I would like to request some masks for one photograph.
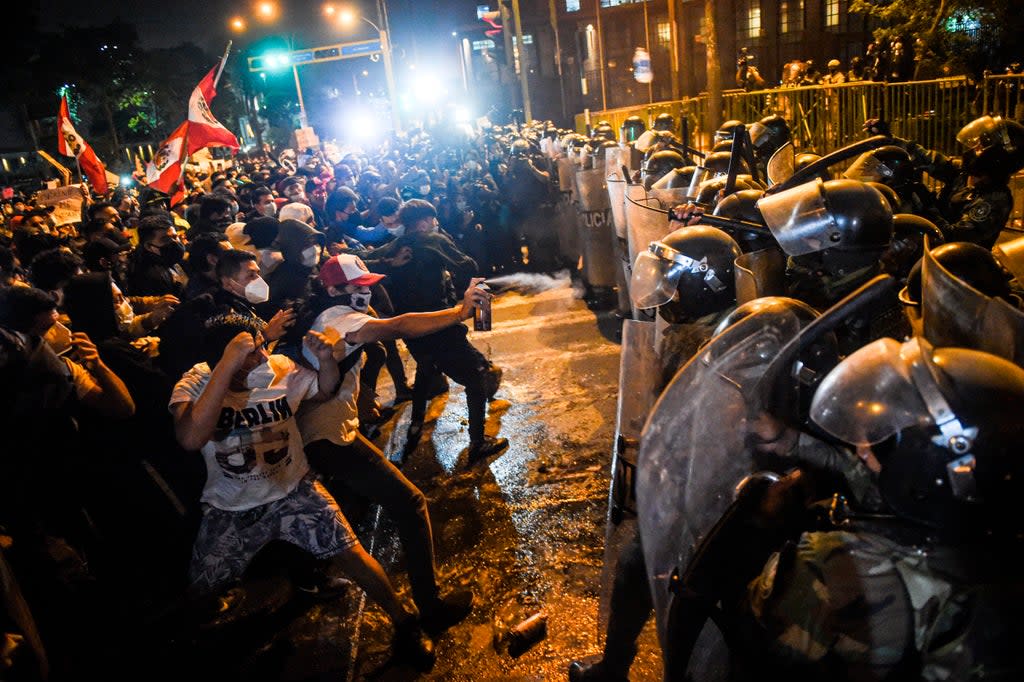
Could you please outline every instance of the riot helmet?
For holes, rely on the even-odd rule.
[[[729,166],[733,156],[731,152],[713,152],[704,159],[702,165],[710,171],[713,176],[727,174],[729,170]],[[737,159],[739,166],[738,173],[749,174],[750,171],[744,159]]]
[[[727,175],[719,175],[705,180],[698,186],[694,202],[707,206],[716,206],[719,201],[719,194],[725,190],[728,183]],[[736,177],[734,191],[738,191],[754,189],[763,189],[753,179],[750,175],[742,174]]]
[[[770,314],[774,315],[791,314],[799,321],[802,327],[819,317],[819,313],[813,307],[806,303],[793,298],[777,296],[768,296],[749,301],[739,306],[720,321],[714,332],[714,336],[717,336],[734,324],[750,316]]]
[[[957,135],[957,141],[966,148],[963,158],[963,167],[971,176],[990,176],[998,180],[1007,178],[1024,166],[1024,127],[1018,123],[1001,117],[983,116],[963,127]]]
[[[979,536],[1000,530],[1018,531],[1020,520],[1018,502],[1024,466],[1019,446],[1024,426],[1017,413],[1024,396],[1024,369],[989,353],[961,348],[933,348],[926,340],[916,337],[902,344],[890,338],[882,338],[850,354],[824,378],[812,401],[810,417],[824,432],[865,452],[868,448],[881,466],[877,484],[885,501],[898,516],[956,537],[971,534]]]
[[[640,135],[646,130],[646,126],[640,116],[635,115],[626,118],[623,122],[620,128],[620,139],[622,143],[626,143],[635,142]]]
[[[895,188],[908,184],[916,180],[917,172],[908,152],[902,148],[894,145],[888,145],[863,153],[843,174],[845,178],[867,182],[877,182]]]
[[[929,236],[930,257],[954,277],[971,288],[990,298],[1001,298],[1012,302],[1009,280],[991,252],[976,244],[965,242],[953,242],[932,247],[935,243]],[[905,305],[920,306],[922,299],[921,263],[917,263],[908,277],[907,284],[900,293],[900,299]]]
[[[593,129],[592,139],[602,139],[616,141],[616,137],[614,129],[608,122],[602,121]]]
[[[525,158],[529,156],[531,150],[530,143],[525,139],[521,138],[517,138],[510,144],[509,151],[509,156],[512,158]]]
[[[646,156],[641,172],[641,180],[646,190],[651,188],[654,183],[671,170],[687,165],[681,154],[673,150],[663,149]]]
[[[889,248],[881,255],[880,260],[884,271],[902,281],[907,279],[924,252],[926,237],[931,247],[943,244],[944,239],[942,233],[934,223],[920,216],[902,213],[893,215],[893,237]]]
[[[672,169],[653,184],[651,189],[687,189],[697,169],[691,165]]]
[[[757,205],[767,225],[784,251],[791,257],[828,250],[855,252],[882,251],[888,247],[893,234],[892,212],[887,201],[878,191],[863,183],[846,179],[823,182],[818,179],[760,199]]]
[[[785,119],[778,115],[769,115],[751,125],[749,132],[751,145],[755,156],[760,159],[766,160],[780,148],[789,141],[791,136],[789,126]]]
[[[900,210],[901,202],[899,196],[894,189],[887,185],[877,182],[866,182],[867,185],[877,190],[886,200],[894,214]]]
[[[732,140],[722,140],[715,143],[711,149],[711,153],[731,153],[732,148],[733,144]]]
[[[724,232],[712,227],[698,225],[680,228],[658,241],[651,242],[647,250],[637,255],[629,288],[632,301],[640,309],[657,308],[662,318],[671,323],[691,321],[712,313],[723,311],[735,303],[734,261],[742,253],[735,241]]]
[[[668,113],[664,112],[657,115],[654,120],[652,127],[653,130],[658,131],[665,131],[674,132],[676,126],[674,117]]]
[[[737,127],[743,125],[743,121],[732,119],[721,124],[714,134],[714,140],[716,143],[727,140],[731,141],[735,135]]]
[[[795,155],[793,170],[794,174],[822,158],[822,156],[818,154],[810,152],[804,152]],[[818,175],[824,182],[832,179],[827,169],[823,169]]]

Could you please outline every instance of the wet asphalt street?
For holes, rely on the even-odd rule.
[[[401,469],[429,499],[442,590],[462,585],[473,590],[476,602],[471,616],[436,639],[437,663],[430,673],[422,675],[390,658],[391,627],[382,611],[354,588],[340,600],[306,606],[232,666],[237,677],[294,680],[329,679],[428,680],[565,680],[569,661],[598,654],[604,634],[597,622],[619,361],[618,321],[612,312],[589,310],[567,277],[525,275],[507,283],[495,299],[493,331],[471,333],[471,341],[504,371],[503,383],[489,409],[486,433],[508,437],[511,446],[502,454],[470,468],[465,461],[468,441],[465,397],[461,387],[452,383],[449,393],[434,399],[419,447]],[[341,499],[364,546],[378,558],[401,592],[409,591],[400,548],[392,523],[375,506]],[[504,629],[541,610],[547,614],[547,636],[515,659],[495,641]],[[635,680],[660,680],[655,634],[649,623],[631,677]],[[407,402],[375,440],[387,454],[397,457],[403,445],[410,410]],[[385,371],[379,387],[383,402],[390,400],[392,387]]]

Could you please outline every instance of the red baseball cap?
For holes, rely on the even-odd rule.
[[[386,276],[382,274],[371,273],[361,259],[353,254],[340,254],[330,258],[320,266],[319,277],[322,284],[326,287],[342,287],[348,284],[359,286],[370,286],[378,282]]]

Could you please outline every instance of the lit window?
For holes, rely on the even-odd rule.
[[[762,31],[761,22],[761,11],[760,0],[745,0],[744,6],[744,10],[739,13],[738,34],[743,39],[760,37]]]
[[[580,11],[580,0],[565,0],[565,12],[575,12]]]
[[[473,51],[480,51],[485,49],[490,50],[495,50],[495,44],[493,40],[487,39],[483,40],[477,40],[473,41],[472,46]]]
[[[658,22],[656,25],[656,39],[658,44],[663,45],[671,45],[671,26],[669,22]]]
[[[804,28],[804,0],[782,0],[779,5],[780,33],[786,33],[802,31]]]
[[[825,23],[826,27],[838,27],[840,24],[840,0],[825,0]]]

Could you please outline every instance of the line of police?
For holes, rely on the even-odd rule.
[[[564,190],[557,229],[566,261],[582,257],[584,281],[594,290],[618,288],[625,322],[601,613],[608,630],[601,659],[570,664],[569,680],[627,680],[640,632],[654,611],[667,680],[745,679],[777,672],[791,679],[1018,679],[1024,667],[1018,612],[1024,604],[1019,499],[1024,489],[1020,409],[1024,402],[1024,238],[1004,239],[1011,205],[1008,179],[1024,166],[1024,126],[998,117],[980,117],[959,131],[963,155],[953,160],[891,135],[884,120],[865,123],[867,138],[823,158],[793,149],[786,120],[772,115],[750,125],[730,120],[716,132],[713,151],[701,155],[664,113],[650,131],[634,116],[618,132],[602,121],[590,136],[546,134],[542,142]],[[923,171],[944,184],[936,196],[922,182]]]

